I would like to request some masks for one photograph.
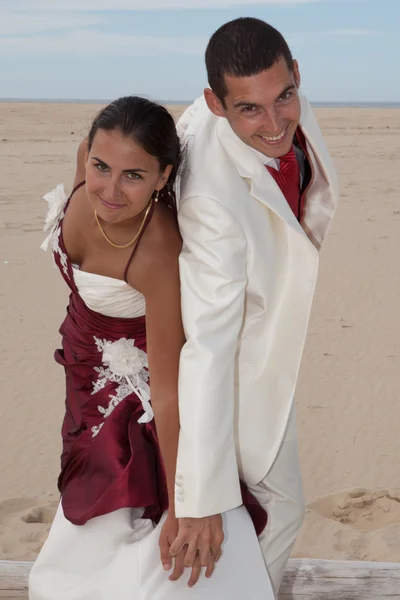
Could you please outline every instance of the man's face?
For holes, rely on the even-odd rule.
[[[228,92],[225,98],[225,108],[211,90],[205,90],[206,101],[211,111],[218,116],[225,117],[238,137],[246,144],[271,158],[277,158],[285,154],[290,150],[295,132],[300,118],[300,102],[297,90],[300,84],[300,77],[297,62],[294,60],[294,72],[289,71],[285,58],[281,57],[271,68],[251,77],[231,77],[225,76],[225,81]]]

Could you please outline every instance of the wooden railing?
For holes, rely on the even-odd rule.
[[[347,561],[332,561],[308,559],[290,559],[280,591],[279,600],[368,600],[395,599],[400,600],[400,563],[355,562]],[[28,578],[32,563],[28,562],[0,561],[0,598],[9,600],[17,598],[28,599]]]

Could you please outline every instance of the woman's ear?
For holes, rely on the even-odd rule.
[[[86,166],[89,156],[88,141],[85,137],[80,143],[77,153],[76,171],[74,183],[74,187],[80,183],[85,179],[86,173]]]
[[[173,168],[173,165],[167,165],[163,173],[159,184],[156,188],[158,191],[162,189],[166,184],[167,183]]]

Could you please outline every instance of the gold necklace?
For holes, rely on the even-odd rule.
[[[99,221],[98,215],[96,211],[94,211],[96,222],[103,236],[110,245],[118,249],[125,249],[133,245],[137,240],[141,234],[145,225],[148,215],[153,205],[154,200],[155,199],[151,198],[147,206],[143,219],[139,228],[137,232],[132,240],[126,244],[122,245],[118,245],[111,241],[104,231]]]

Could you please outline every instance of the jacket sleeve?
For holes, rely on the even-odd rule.
[[[181,353],[179,380],[179,403],[181,427],[177,464],[175,503],[177,517],[202,517],[220,513],[234,508],[242,504],[235,445],[235,357],[244,314],[247,254],[246,239],[242,228],[227,209],[214,199],[199,196],[185,199],[179,209],[179,221],[183,242],[180,265],[183,322],[187,341]]]

